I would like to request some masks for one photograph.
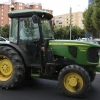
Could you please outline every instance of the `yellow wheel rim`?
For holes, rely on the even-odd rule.
[[[0,60],[1,58],[0,63],[0,81],[6,81],[11,77],[13,70],[12,65],[10,61],[7,57],[3,56],[0,56]]]
[[[67,74],[64,78],[64,85],[67,90],[71,92],[76,92],[81,90],[83,86],[83,80],[81,76],[79,74],[75,73],[71,73]]]

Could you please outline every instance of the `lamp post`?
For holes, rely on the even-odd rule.
[[[72,29],[72,8],[70,6],[70,39],[71,41]]]

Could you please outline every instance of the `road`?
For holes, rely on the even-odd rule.
[[[27,81],[23,82],[23,84],[19,87],[21,88],[16,88],[9,90],[0,90],[0,100],[100,100],[100,74],[97,74],[95,79],[93,83],[91,84],[91,88],[87,95],[83,98],[73,98],[65,96],[59,89],[58,84],[58,82],[56,81],[41,79],[34,79],[31,81]]]

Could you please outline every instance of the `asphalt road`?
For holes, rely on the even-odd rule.
[[[91,84],[91,88],[87,95],[83,98],[73,98],[65,96],[59,89],[58,84],[58,82],[56,81],[41,79],[34,79],[31,81],[27,81],[23,82],[23,84],[19,87],[21,88],[16,88],[9,90],[0,90],[0,100],[100,100],[100,74],[97,74],[95,79],[93,83]]]

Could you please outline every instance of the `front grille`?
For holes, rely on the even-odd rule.
[[[100,62],[99,61],[98,51],[100,48],[95,48],[97,47],[94,48],[92,47],[88,49],[87,58],[88,62],[96,63]]]

